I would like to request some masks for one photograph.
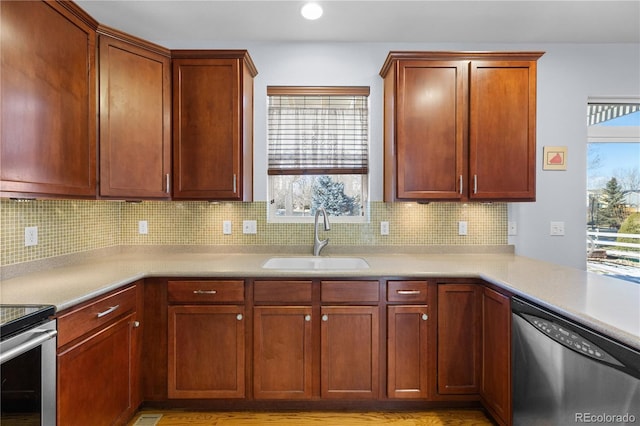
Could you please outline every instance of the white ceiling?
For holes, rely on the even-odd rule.
[[[304,1],[296,0],[273,1],[267,0],[204,1],[150,0],[76,0],[76,3],[102,24],[109,26],[169,48],[182,48],[204,43],[313,41],[330,42],[511,43],[640,43],[640,0],[626,0],[582,1],[578,0],[548,1],[500,0],[496,1],[430,0],[397,1],[341,0],[318,0],[324,9],[324,16],[316,21],[305,21],[298,12]]]

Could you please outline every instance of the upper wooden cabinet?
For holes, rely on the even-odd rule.
[[[390,52],[380,74],[384,79],[384,146],[384,201],[476,200],[535,201],[536,113],[536,62],[542,52]]]
[[[100,196],[123,198],[154,198],[161,199],[170,197],[171,149],[171,78],[170,51],[108,28],[100,27],[99,34],[100,150]]]
[[[2,95],[0,99],[0,195],[24,197],[45,196],[91,198],[96,196],[96,69],[95,64],[96,22],[71,2],[3,1],[0,5],[0,46]]]
[[[173,65],[173,199],[195,199],[252,201],[252,185],[253,93],[253,79],[257,72],[247,52],[242,50],[224,51],[172,51]]]

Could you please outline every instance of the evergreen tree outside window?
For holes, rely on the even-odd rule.
[[[267,87],[268,103],[268,130],[269,220],[284,222],[310,221],[318,207],[324,207],[333,220],[340,222],[367,222],[368,188],[368,143],[369,136],[368,87]]]

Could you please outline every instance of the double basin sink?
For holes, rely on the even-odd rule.
[[[267,260],[261,268],[265,269],[292,270],[316,270],[320,271],[325,270],[356,270],[369,269],[369,265],[364,259],[356,257],[309,257],[274,257]]]

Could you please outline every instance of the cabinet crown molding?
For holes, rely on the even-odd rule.
[[[541,57],[545,52],[541,51],[390,51],[379,73],[382,78],[384,78],[395,61],[402,60],[502,60],[512,60],[535,61]]]
[[[257,69],[247,50],[171,50],[171,55],[172,59],[239,59],[243,60],[245,66],[250,73],[251,77],[255,77],[258,73]]]

